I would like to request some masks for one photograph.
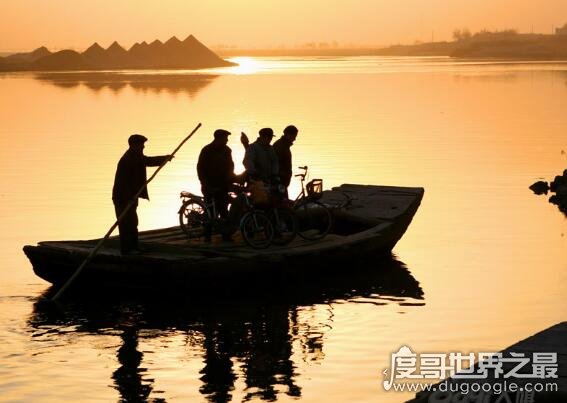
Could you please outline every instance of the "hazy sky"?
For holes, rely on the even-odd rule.
[[[115,39],[127,47],[138,41],[165,40],[174,35],[182,39],[191,33],[211,47],[219,44],[260,47],[294,46],[309,42],[337,42],[342,45],[355,44],[387,45],[393,43],[412,43],[416,40],[430,41],[433,35],[435,40],[450,39],[453,29],[467,27],[471,30],[514,28],[524,32],[532,31],[550,33],[553,28],[567,23],[567,0],[290,0],[284,1],[254,0],[148,0],[0,0],[0,51],[29,50],[44,44],[51,49],[72,48],[82,50],[95,41],[106,47]]]

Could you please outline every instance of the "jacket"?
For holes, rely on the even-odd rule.
[[[256,141],[247,147],[243,163],[250,178],[254,178],[259,179],[267,183],[279,182],[279,178],[278,174],[279,170],[278,163],[278,159],[274,150],[271,145],[265,146]]]
[[[290,148],[292,144],[283,137],[281,137],[273,144],[273,148],[276,154],[278,159],[279,175],[282,185],[288,187],[291,181],[292,173],[292,156]]]
[[[224,191],[227,190],[234,179],[234,165],[231,153],[231,149],[225,145],[220,146],[212,142],[204,147],[200,153],[197,166],[197,171],[199,179],[204,189],[215,189]]]
[[[168,156],[162,156],[150,157],[146,156],[141,153],[134,152],[132,149],[128,149],[121,158],[118,163],[116,171],[112,194],[112,200],[116,203],[124,203],[130,201],[143,185],[144,187],[138,198],[149,199],[147,188],[144,186],[147,180],[146,166],[159,166],[167,160]]]

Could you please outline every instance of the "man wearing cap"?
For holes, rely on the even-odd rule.
[[[298,129],[294,125],[289,125],[283,131],[284,135],[274,142],[273,147],[278,159],[279,169],[279,175],[281,183],[287,189],[291,181],[292,173],[292,156],[290,148],[293,145],[298,133]]]
[[[249,178],[262,181],[269,184],[278,184],[280,180],[279,176],[278,159],[274,150],[270,144],[274,136],[272,128],[262,128],[259,132],[259,136],[255,142],[249,145],[246,149],[245,155],[243,163],[246,169]]]
[[[222,219],[226,219],[228,215],[229,195],[230,186],[235,181],[234,165],[231,153],[231,149],[227,146],[228,141],[228,137],[231,133],[223,129],[217,129],[214,133],[214,140],[203,148],[200,153],[197,166],[197,171],[199,179],[201,183],[201,189],[206,202],[214,201],[217,212]],[[210,241],[212,228],[205,228],[205,240]],[[226,232],[223,236],[223,240],[229,240],[230,236]]]
[[[149,200],[148,192],[145,186],[147,179],[146,166],[160,166],[165,162],[171,160],[172,156],[168,155],[151,157],[145,156],[143,152],[147,138],[139,134],[134,134],[129,137],[128,141],[129,147],[118,163],[114,183],[112,194],[112,199],[115,207],[115,211],[117,218],[120,216],[139,190],[143,187],[142,191],[138,197]],[[137,227],[138,223],[137,211],[138,199],[130,208],[119,223],[119,233],[121,254],[136,254],[140,253],[138,249],[138,231]]]

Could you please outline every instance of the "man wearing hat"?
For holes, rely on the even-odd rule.
[[[223,129],[217,129],[214,133],[214,140],[203,148],[200,153],[197,166],[197,171],[199,179],[201,183],[201,189],[206,202],[214,201],[217,212],[222,219],[228,218],[229,193],[230,187],[235,179],[234,169],[234,165],[231,153],[231,149],[227,146],[228,141],[228,137],[231,133]],[[210,241],[212,233],[212,228],[205,228],[205,240]],[[226,232],[223,236],[223,240],[229,240],[230,237]]]
[[[255,142],[249,145],[246,149],[245,155],[243,163],[250,179],[259,180],[269,184],[279,184],[279,173],[278,160],[274,150],[270,144],[274,136],[272,128],[262,128],[259,132],[259,136]]]
[[[129,147],[120,160],[117,166],[112,194],[112,198],[115,208],[117,218],[120,216],[139,190],[143,187],[142,191],[138,197],[149,200],[148,192],[145,186],[147,179],[146,166],[160,166],[165,162],[171,160],[172,156],[170,155],[150,157],[144,155],[143,152],[147,138],[139,134],[134,134],[129,137],[128,141]],[[138,201],[137,198],[135,202],[119,223],[119,233],[121,254],[139,254],[138,245],[138,231],[137,227],[138,223],[137,210]]]

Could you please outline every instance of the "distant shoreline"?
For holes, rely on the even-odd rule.
[[[567,27],[564,33],[551,35],[545,34],[520,34],[512,30],[495,32],[483,31],[473,34],[467,32],[458,34],[454,41],[449,41],[418,43],[411,45],[396,45],[380,48],[371,47],[365,48],[345,48],[331,47],[259,49],[215,48],[216,53],[223,57],[248,56],[291,56],[423,56],[442,56],[460,59],[464,58],[524,60],[567,60]]]
[[[138,43],[127,51],[119,46],[116,42],[106,50],[95,43],[88,49],[81,53],[69,50],[52,53],[43,47],[29,53],[13,54],[0,58],[0,71],[68,71],[79,70],[102,71],[110,69],[165,69],[174,68],[191,69],[223,67],[235,65],[222,58],[239,57],[353,57],[376,56],[419,57],[447,57],[457,60],[467,59],[513,61],[567,61],[567,34],[520,34],[511,30],[495,32],[483,31],[474,34],[462,33],[453,41],[418,43],[410,45],[395,45],[380,48],[376,47],[347,48],[333,47],[280,48],[254,49],[221,47],[210,50],[191,35],[183,43],[174,37],[164,43],[155,40],[152,44]]]

